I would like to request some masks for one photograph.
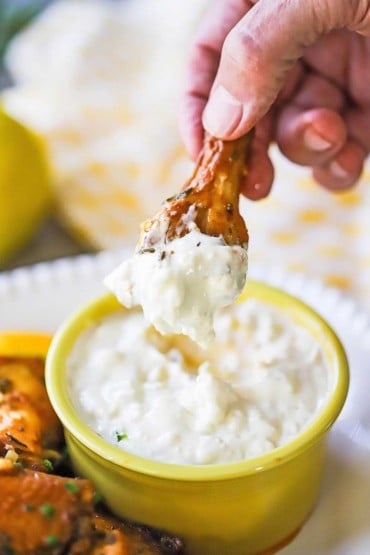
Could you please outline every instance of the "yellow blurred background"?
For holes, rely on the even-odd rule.
[[[14,8],[30,10],[3,41],[3,74],[2,109],[34,134],[41,143],[49,173],[50,196],[33,219],[23,240],[17,242],[0,263],[3,269],[61,256],[134,245],[140,221],[157,209],[162,200],[178,189],[189,173],[191,166],[180,139],[177,120],[186,56],[194,33],[211,0],[188,0],[184,2],[169,0],[58,0],[45,8],[46,2],[9,2]],[[242,207],[250,232],[250,264],[268,264],[307,274],[353,295],[369,307],[370,303],[370,200],[370,171],[365,171],[360,185],[351,192],[333,195],[315,186],[308,170],[291,165],[273,147],[272,154],[276,169],[275,186],[269,198],[257,203],[242,201]],[[35,169],[36,154],[26,163],[28,146],[19,147],[14,140],[14,151],[18,153],[19,165],[12,163],[11,183],[21,182],[22,195],[34,197],[43,180]],[[0,242],[15,236],[28,218],[15,213],[14,226],[8,223],[7,230],[0,229]],[[0,210],[6,210],[4,191],[10,178],[0,164]],[[0,135],[1,149],[12,141],[12,132],[7,138]],[[22,172],[26,167],[28,179]]]

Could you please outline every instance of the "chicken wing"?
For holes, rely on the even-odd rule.
[[[181,555],[185,552],[183,543],[179,538],[171,536],[163,532],[142,525],[123,522],[112,516],[107,514],[96,514],[94,521],[95,530],[102,531],[111,536],[112,540],[115,538],[114,544],[122,549],[122,555]],[[121,551],[105,551],[105,555],[121,555]]]
[[[46,393],[43,374],[44,368],[44,360],[35,358],[0,357],[0,456],[12,456],[14,461],[18,459],[26,466],[45,471],[43,460],[53,458],[59,459],[59,455],[55,450],[62,441],[62,428],[52,408]]]
[[[93,545],[92,541],[93,487],[89,481],[67,478],[35,471],[21,469],[8,464],[0,466],[0,554],[13,553],[28,555],[50,554],[57,555],[65,552],[67,546],[71,546],[80,539],[89,542],[89,549]],[[77,550],[70,553],[79,553]]]
[[[211,136],[205,138],[203,150],[200,156],[192,176],[185,184],[181,192],[173,197],[167,199],[162,208],[153,218],[143,223],[139,244],[143,249],[151,248],[156,241],[157,230],[165,228],[165,237],[167,242],[188,233],[185,216],[190,213],[195,217],[192,219],[203,234],[214,236],[222,236],[227,244],[246,247],[248,243],[248,234],[245,223],[239,212],[239,196],[241,179],[247,174],[246,163],[246,151],[250,143],[251,135],[249,134],[239,139],[226,142]]]
[[[47,466],[44,457],[57,459],[62,457],[56,449],[62,447],[62,428],[49,402],[44,383],[44,360],[36,358],[14,357],[0,357],[0,555],[181,555],[183,546],[179,540],[144,527],[123,523],[108,514],[102,505],[100,515],[95,512],[93,485],[90,481],[64,477],[45,472],[52,470],[49,462]]]

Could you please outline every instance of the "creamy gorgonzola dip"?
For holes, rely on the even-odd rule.
[[[76,343],[68,361],[68,376],[70,393],[81,418],[102,437],[128,451],[147,458],[165,462],[194,465],[214,464],[242,460],[262,454],[288,442],[303,430],[318,413],[331,387],[326,361],[317,342],[310,334],[272,306],[251,299],[227,308],[217,315],[215,321],[215,342],[205,351],[185,336],[162,336],[145,320],[140,310],[120,311],[106,317],[83,333]]]
[[[209,344],[214,338],[213,322],[216,311],[220,308],[230,305],[240,294],[245,284],[247,269],[247,251],[243,247],[226,245],[222,237],[214,237],[203,234],[194,224],[193,229],[182,237],[166,243],[160,239],[151,247],[137,250],[132,258],[124,262],[105,279],[105,283],[123,305],[129,307],[141,305],[147,321],[151,323],[163,334],[173,333],[186,335],[203,346]]]

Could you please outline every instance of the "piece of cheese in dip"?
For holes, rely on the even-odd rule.
[[[238,297],[245,284],[247,269],[247,251],[244,247],[227,245],[222,237],[214,237],[202,234],[194,223],[189,233],[166,243],[161,232],[152,247],[138,249],[132,258],[124,262],[105,279],[105,283],[125,307],[142,306],[146,320],[154,325],[157,330],[164,334],[174,333],[186,335],[202,345],[207,345],[214,337],[213,324],[214,316],[217,310],[230,304]]]
[[[209,350],[203,350],[185,336],[162,336],[146,322],[140,310],[120,311],[107,316],[84,332],[77,341],[68,360],[68,380],[71,397],[82,419],[94,430],[109,442],[137,455],[164,462],[191,465],[216,464],[243,460],[265,453],[290,441],[309,425],[323,406],[333,384],[320,346],[310,333],[272,306],[252,299],[222,309],[215,319],[216,338]]]

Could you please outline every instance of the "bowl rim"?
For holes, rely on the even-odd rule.
[[[68,393],[66,374],[66,361],[76,339],[80,333],[103,317],[118,310],[126,310],[111,293],[106,293],[94,299],[72,314],[58,329],[53,339],[46,359],[45,378],[47,391],[52,405],[64,428],[87,449],[107,462],[123,469],[163,479],[183,481],[215,481],[232,479],[266,471],[291,460],[307,450],[320,440],[332,426],[342,409],[347,395],[349,384],[349,371],[347,358],[341,342],[329,324],[315,311],[299,299],[282,290],[258,281],[248,279],[245,287],[237,302],[241,302],[251,296],[281,309],[309,331],[319,342],[334,372],[334,383],[323,406],[307,427],[297,436],[282,446],[261,455],[241,461],[207,465],[187,465],[173,464],[151,460],[131,453],[108,442],[96,434],[79,416]]]

